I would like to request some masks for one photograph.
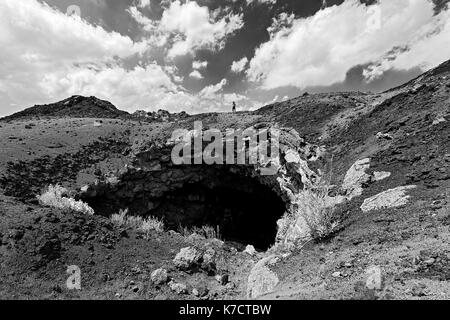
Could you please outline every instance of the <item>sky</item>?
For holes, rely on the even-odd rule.
[[[253,110],[268,104],[293,98],[306,92],[363,91],[379,92],[401,84],[450,58],[450,12],[444,0],[184,0],[0,0],[0,116],[4,116],[31,106],[59,101],[73,95],[93,96],[110,101],[119,108],[127,111],[164,109],[174,112],[185,111],[192,114],[206,112],[228,112],[234,100],[239,110]]]

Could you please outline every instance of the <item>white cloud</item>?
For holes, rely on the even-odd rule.
[[[157,24],[156,21],[154,21],[145,16],[139,11],[138,7],[133,6],[127,9],[127,10],[130,15],[141,25],[143,26],[144,30],[149,32],[151,31],[155,32],[157,28]]]
[[[74,67],[67,70],[62,70],[46,75],[42,82],[42,86],[50,97],[64,97],[77,94],[88,96],[94,95],[104,99],[110,100],[122,107],[133,105],[141,103],[146,100],[154,101],[161,97],[167,92],[175,92],[179,91],[179,87],[173,83],[171,79],[161,66],[154,64],[144,67],[136,67],[131,70],[125,70],[124,68],[117,66],[106,68],[102,68],[98,70],[86,68],[78,68]]]
[[[194,70],[198,70],[206,68],[208,66],[208,62],[206,61],[193,61],[192,67]]]
[[[144,8],[150,6],[151,2],[151,0],[138,0],[138,2],[137,6],[141,8]]]
[[[227,84],[227,80],[226,79],[222,79],[219,83],[205,87],[200,93],[199,95],[204,98],[208,99],[213,99],[217,93],[221,92],[226,84]]]
[[[166,73],[172,77],[173,81],[179,83],[183,81],[184,79],[183,77],[179,75],[179,71],[177,67],[173,65],[167,65],[163,67],[163,68]]]
[[[178,56],[193,54],[200,49],[219,50],[223,48],[228,37],[238,30],[243,27],[243,14],[238,14],[226,13],[222,10],[210,11],[207,6],[200,6],[196,1],[187,1],[183,4],[178,0],[162,4],[164,10],[161,20],[152,20],[143,15],[136,7],[131,7],[127,10],[133,18],[138,22],[149,35],[149,43],[167,49],[168,58],[172,59]]]
[[[189,76],[192,78],[197,79],[202,79],[204,78],[202,74],[197,70],[193,70],[195,71],[191,72]]]
[[[260,82],[262,88],[269,89],[285,86],[295,86],[301,88],[309,86],[327,86],[344,80],[348,70],[355,66],[376,62],[364,72],[369,81],[391,68],[406,70],[419,66],[426,70],[450,58],[450,10],[443,11],[435,16],[433,4],[430,0],[380,0],[378,4],[367,6],[356,0],[347,0],[342,5],[325,8],[309,18],[290,20],[290,16],[280,17],[269,30],[272,38],[258,48],[247,72],[248,78],[252,81]]]
[[[253,3],[260,4],[268,4],[273,5],[277,3],[277,0],[246,0],[247,5],[249,5]]]
[[[248,60],[246,56],[238,61],[234,61],[232,64],[231,68],[232,72],[236,73],[240,73],[244,71],[248,63]]]
[[[192,53],[199,49],[208,49],[215,50],[223,48],[227,37],[243,26],[242,15],[228,14],[220,19],[215,19],[215,14],[210,12],[207,6],[200,7],[195,1],[188,1],[183,4],[179,1],[173,1],[169,8],[164,11],[159,26],[159,30],[173,35],[173,42],[168,52],[169,58]]]

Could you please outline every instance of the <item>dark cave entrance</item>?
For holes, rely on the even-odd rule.
[[[285,213],[285,205],[278,196],[268,188],[257,183],[252,186],[247,192],[232,186],[217,185],[211,188],[201,183],[192,183],[184,186],[180,189],[166,195],[161,201],[161,205],[152,214],[164,218],[168,227],[175,230],[180,226],[189,227],[195,226],[200,227],[205,226],[218,227],[221,236],[224,241],[232,241],[245,245],[250,244],[264,251],[274,244],[277,231],[277,220]]]
[[[128,180],[126,184],[128,190],[114,194],[108,193],[108,197],[100,196],[84,200],[92,206],[97,213],[108,215],[121,209],[128,208],[131,215],[152,216],[164,219],[166,227],[172,230],[179,231],[181,226],[187,228],[208,226],[219,229],[222,240],[239,244],[243,247],[249,244],[260,250],[266,250],[275,243],[277,231],[277,222],[286,211],[286,206],[283,200],[273,187],[262,183],[257,178],[246,176],[243,172],[235,173],[228,170],[225,166],[220,168],[191,166],[182,169],[183,175],[191,178],[182,180],[177,174],[177,180],[170,190],[157,197],[153,197],[145,190],[133,193],[133,198],[121,198],[121,194],[129,194],[132,189],[132,181]]]

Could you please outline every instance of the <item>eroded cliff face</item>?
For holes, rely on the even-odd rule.
[[[319,160],[324,154],[324,150],[318,146],[312,145],[303,140],[294,129],[279,129],[279,153],[269,159],[258,159],[257,164],[205,165],[175,165],[172,160],[171,153],[178,142],[171,139],[164,141],[143,143],[135,148],[133,164],[122,169],[117,175],[111,176],[83,188],[79,197],[93,208],[97,214],[108,216],[121,210],[128,209],[131,215],[162,217],[169,228],[176,230],[180,227],[202,226],[207,225],[219,228],[223,239],[239,242],[244,245],[251,244],[258,248],[265,250],[274,244],[280,231],[281,219],[298,211],[299,202],[298,195],[306,188],[311,188],[320,178],[319,173],[310,168],[310,164]],[[299,236],[308,236],[308,230],[304,229]],[[195,136],[196,132],[190,131],[189,136]]]

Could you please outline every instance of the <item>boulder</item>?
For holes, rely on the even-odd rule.
[[[247,298],[251,299],[255,299],[271,292],[273,292],[274,288],[278,285],[279,281],[278,277],[269,267],[273,265],[279,261],[279,258],[273,255],[272,255],[261,260],[253,267],[251,271],[248,279],[247,290]]]
[[[376,135],[377,139],[381,140],[385,139],[383,140],[392,140],[394,139],[392,135],[388,133],[386,133],[378,132]]]
[[[225,274],[221,274],[223,275],[217,275],[215,278],[218,283],[224,286],[229,283],[229,275]]]
[[[363,186],[372,180],[372,176],[365,172],[370,168],[370,158],[364,158],[366,159],[359,160],[355,162],[346,174],[342,186],[343,189],[347,192],[348,200],[361,195],[363,191]]]
[[[216,262],[215,264],[216,253],[214,249],[210,248],[208,248],[204,253],[202,257],[201,265],[201,269],[206,272],[210,275],[214,275],[216,272]]]
[[[392,173],[388,172],[380,171],[382,172],[374,172],[373,175],[375,181],[380,181],[390,177]]]
[[[174,281],[171,281],[169,284],[170,289],[174,292],[178,294],[185,294],[188,292],[187,287],[185,284],[178,283]]]
[[[394,188],[395,189],[390,189],[367,199],[364,202],[361,206],[361,211],[366,212],[387,208],[393,208],[402,206],[408,203],[410,196],[406,195],[406,191],[416,188],[415,184],[414,185],[406,186]]]
[[[176,267],[181,270],[189,270],[194,268],[198,266],[199,263],[202,258],[202,253],[197,250],[196,248],[190,247],[185,247],[187,248],[182,248],[178,254],[176,256],[173,261]]]
[[[250,255],[251,256],[255,255],[257,253],[255,248],[253,247],[255,246],[249,245],[245,248],[244,252]]]
[[[161,268],[152,272],[151,276],[151,280],[153,284],[158,285],[162,285],[168,282],[168,275],[166,270],[162,268]]]

